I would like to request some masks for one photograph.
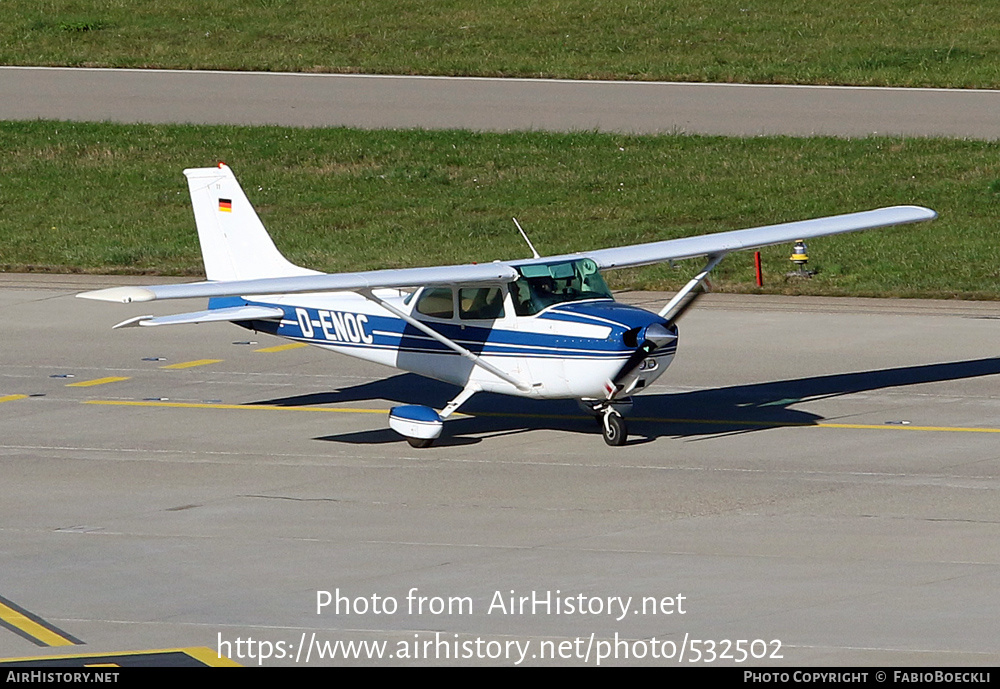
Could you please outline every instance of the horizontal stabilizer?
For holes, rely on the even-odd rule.
[[[158,317],[154,317],[150,315],[136,317],[115,325],[113,329],[128,327],[170,325],[213,322],[226,322],[252,320],[269,320],[280,319],[283,315],[283,309],[275,307],[255,306],[239,306]]]

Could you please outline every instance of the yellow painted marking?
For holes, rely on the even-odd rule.
[[[19,611],[0,602],[0,619],[35,639],[40,643],[50,647],[76,645],[76,642],[66,638],[57,632],[30,618]]]
[[[189,647],[182,650],[190,656],[210,666],[219,667],[241,667],[238,663],[223,655],[220,657],[219,651],[204,647]]]
[[[815,425],[819,427],[834,428],[865,429],[890,430],[907,430],[922,431],[945,432],[969,432],[992,433],[1000,433],[1000,428],[956,427],[926,426],[919,426],[896,424],[887,424],[883,425],[877,424],[848,424],[820,423]]]
[[[256,352],[271,353],[291,350],[301,348],[308,347],[309,345],[305,343],[290,343],[288,344],[280,345],[264,348],[253,350]]]
[[[321,407],[294,407],[275,405],[199,403],[166,402],[144,401],[102,400],[86,400],[81,403],[115,406],[165,407],[203,409],[248,410],[295,411],[329,412],[340,413],[359,413],[386,414],[389,410],[383,409],[341,408]]]
[[[19,400],[24,399],[28,397],[28,395],[22,394],[10,394],[12,395],[0,396],[0,403]]]
[[[43,656],[12,658],[5,658],[0,661],[0,665],[10,663],[34,662],[36,667],[42,667],[49,663],[70,660],[84,660],[90,658],[104,659],[108,658],[123,659],[120,663],[81,664],[82,667],[119,667],[128,665],[128,660],[132,658],[140,659],[144,656],[167,654],[183,654],[206,665],[216,667],[241,667],[239,664],[225,656],[220,657],[216,651],[206,647],[189,647],[183,648],[153,649],[149,650],[102,653],[76,654],[52,656]]]
[[[837,428],[844,429],[897,430],[947,432],[1000,433],[1000,428],[974,427],[924,426],[887,424],[856,424],[762,421],[641,417],[629,417],[629,420],[660,423],[716,425],[733,425],[766,427]],[[195,403],[116,400],[86,400],[81,403],[115,406],[171,407],[176,408],[243,410],[297,411],[344,413],[385,414],[389,411],[384,409],[345,408],[243,404]],[[454,413],[452,417],[497,417],[551,419],[584,419],[579,415],[572,415],[477,412],[473,414]]]
[[[212,359],[202,359],[161,366],[162,369],[185,369],[194,367],[222,362],[224,360]]]
[[[71,383],[65,385],[68,387],[88,387],[122,381],[130,379],[130,377],[105,377],[96,379]]]
[[[708,419],[645,417],[626,417],[632,421],[660,423],[714,425],[731,425],[781,428],[786,427],[859,429],[882,430],[911,430],[918,431],[1000,433],[1000,428],[929,426],[920,426],[897,424],[850,424],[799,422],[764,421]],[[477,412],[471,416],[498,417],[568,419],[583,418],[577,415],[549,415],[514,413]]]
[[[948,432],[967,432],[1000,433],[1000,428],[960,427],[930,426],[920,426],[897,424],[857,424],[794,422],[747,421],[733,420],[687,419],[637,417],[636,420],[666,423],[718,425],[735,425],[769,427],[803,427],[880,430],[902,430]]]

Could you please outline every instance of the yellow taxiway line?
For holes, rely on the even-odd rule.
[[[967,432],[990,433],[1000,433],[1000,428],[966,427],[926,426],[919,426],[899,424],[887,424],[883,425],[875,424],[846,424],[820,423],[815,425],[819,427],[834,428],[857,429],[900,430],[906,430],[940,432]]]
[[[105,377],[86,381],[84,381],[69,383],[65,386],[69,387],[90,387],[110,383],[122,381],[131,379],[129,377]]]
[[[222,362],[224,360],[214,359],[202,359],[161,366],[160,369],[185,369]]]
[[[630,417],[630,420],[657,423],[713,425],[731,425],[768,428],[792,427],[905,431],[993,433],[1000,433],[1000,428],[982,427],[928,426],[901,424],[865,424],[762,421],[641,417]],[[115,406],[163,407],[201,409],[287,411],[338,413],[387,414],[388,409],[302,406],[298,407],[275,405],[202,403],[113,400],[87,400],[80,403]],[[473,414],[455,414],[455,416],[475,416],[520,418],[581,419],[579,415],[559,415],[479,412]]]
[[[876,424],[850,424],[846,423],[757,421],[665,418],[643,417],[633,417],[633,420],[664,423],[717,425],[733,425],[767,427],[800,427],[823,428],[881,430],[900,430],[946,432],[965,432],[1000,433],[1000,428],[978,427],[925,426],[896,423]]]
[[[254,350],[255,352],[270,353],[286,351],[295,349],[308,347],[309,345],[305,343],[290,343],[288,344],[273,346]]]
[[[157,649],[134,651],[9,658],[0,659],[0,665],[30,663],[33,668],[59,667],[64,668],[74,667],[85,668],[148,666],[150,657],[154,658],[160,667],[200,665],[215,667],[241,667],[238,663],[206,647],[191,647],[189,648]]]
[[[248,410],[299,411],[345,413],[361,413],[386,414],[389,410],[381,409],[315,407],[294,407],[275,405],[200,403],[114,400],[86,400],[81,403],[98,405],[119,406],[159,407],[203,409]]]

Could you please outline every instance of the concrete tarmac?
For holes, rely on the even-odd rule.
[[[0,276],[0,451],[4,483],[0,530],[4,566],[0,596],[84,643],[49,649],[0,627],[0,657],[221,645],[243,664],[283,664],[359,664],[591,665],[600,664],[854,666],[997,665],[996,621],[1000,615],[1000,521],[996,508],[1000,477],[1000,304],[708,295],[682,322],[679,356],[659,384],[637,398],[629,445],[610,449],[572,402],[530,403],[484,395],[473,398],[438,447],[416,451],[387,429],[386,409],[402,401],[442,406],[454,388],[307,347],[273,350],[284,342],[223,324],[110,330],[110,325],[135,315],[201,309],[200,302],[123,306],[74,299],[74,292],[147,278]],[[345,659],[336,641],[374,643],[353,653],[385,657]],[[636,292],[621,297],[638,304],[661,304],[666,296]]]
[[[606,131],[648,134],[669,132],[746,136],[769,135],[864,137],[873,134],[899,136],[937,136],[993,140],[1000,137],[1000,91],[974,90],[591,81],[192,71],[13,67],[0,67],[0,120],[49,119],[160,123],[188,123],[322,127],[461,129],[484,131],[539,130],[544,131]]]

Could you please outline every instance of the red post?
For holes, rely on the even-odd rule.
[[[754,260],[756,276],[756,285],[759,287],[763,287],[763,281],[761,261],[761,255],[759,251],[754,252]]]

